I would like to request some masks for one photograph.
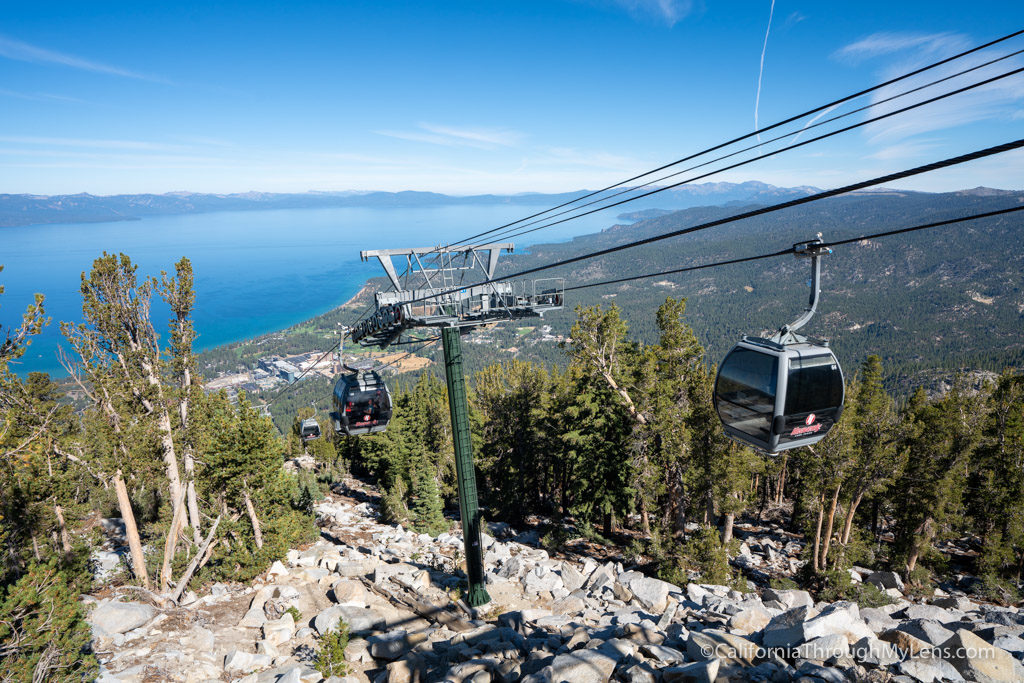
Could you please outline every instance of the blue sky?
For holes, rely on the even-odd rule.
[[[391,2],[384,0],[316,2],[7,2],[0,23],[0,193],[121,193],[185,191],[430,190],[455,194],[563,191],[598,187],[752,129],[762,51],[765,60],[757,115],[763,125],[1024,26],[1022,2],[873,2],[622,0]],[[955,99],[713,178],[830,187],[1024,136],[1024,79],[1018,77]],[[938,191],[982,185],[1024,189],[1024,155],[1014,154],[907,181],[903,186]],[[1018,56],[980,73],[990,75],[1024,65]],[[1024,48],[1023,36],[988,53],[993,57]]]

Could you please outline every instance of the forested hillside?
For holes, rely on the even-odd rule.
[[[871,353],[881,356],[889,372],[907,375],[926,369],[993,368],[1024,363],[1024,337],[1020,332],[1024,317],[1024,219],[1018,214],[836,248],[836,254],[823,259],[823,301],[807,332],[830,339],[840,358],[857,364]],[[536,275],[565,277],[568,286],[776,251],[821,233],[830,241],[1019,205],[1024,193],[980,192],[939,194],[907,193],[861,193],[742,221]],[[653,341],[657,333],[653,312],[666,295],[688,298],[688,317],[712,358],[720,358],[740,335],[772,330],[793,319],[806,305],[809,271],[806,261],[786,257],[681,275],[660,277],[575,292],[567,296],[568,308],[545,321],[565,331],[573,318],[572,305],[614,300],[640,340]],[[560,244],[539,246],[505,261],[501,272],[515,271],[738,213],[738,207],[709,207],[681,211]]]

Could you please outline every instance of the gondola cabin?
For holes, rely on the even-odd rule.
[[[320,426],[316,418],[308,418],[303,420],[300,426],[300,437],[304,443],[320,438],[321,434]]]
[[[361,370],[342,375],[335,385],[333,396],[334,411],[332,417],[336,431],[351,436],[384,432],[392,416],[392,403],[390,393],[384,381],[376,371],[368,370]]]
[[[769,454],[816,443],[822,439],[840,418],[844,397],[844,379],[840,365],[831,349],[826,346],[805,341],[783,344],[772,340],[755,337],[743,337],[723,360],[715,382],[714,404],[727,436]]]

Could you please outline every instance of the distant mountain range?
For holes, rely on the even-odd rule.
[[[71,195],[0,194],[0,227],[56,223],[89,223],[140,219],[149,216],[229,211],[350,207],[411,208],[461,204],[502,204],[532,206],[553,206],[587,194],[587,189],[575,192],[556,194],[530,193],[511,195],[490,195],[455,196],[428,192],[313,192],[292,194],[255,192],[228,194],[208,194],[181,192],[101,196],[84,193]],[[635,213],[651,209],[676,210],[703,205],[720,205],[732,203],[767,203],[810,194],[819,190],[812,187],[785,188],[754,181],[741,183],[708,183],[691,185],[664,191],[629,206]]]

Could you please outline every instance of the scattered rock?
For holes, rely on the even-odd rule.
[[[556,656],[549,666],[541,672],[542,680],[552,683],[582,683],[605,682],[609,680],[617,662],[615,658],[597,650],[581,650]]]
[[[851,653],[855,660],[873,667],[886,667],[901,661],[901,654],[894,645],[876,638],[866,637],[856,642],[851,648]]]
[[[850,654],[850,646],[845,636],[840,634],[822,636],[809,641],[798,647],[794,653],[797,658],[823,662],[835,657],[842,657]]]
[[[934,646],[940,645],[955,634],[937,621],[926,619],[914,619],[902,623],[896,628]]]
[[[153,619],[156,610],[150,605],[132,602],[107,601],[99,604],[89,615],[89,620],[93,627],[103,634],[109,635],[125,633],[139,627]]]
[[[718,659],[726,662],[752,666],[757,658],[759,647],[754,643],[741,637],[716,630],[708,630],[700,632],[691,632],[686,644],[687,654],[691,659],[698,661],[705,661],[713,659]]]
[[[670,667],[662,670],[662,682],[667,683],[714,683],[718,678],[718,672],[721,664],[720,660],[714,658],[709,660],[678,667]]]
[[[628,586],[633,595],[644,608],[659,614],[663,612],[667,606],[668,595],[670,591],[680,592],[679,588],[669,583],[654,578],[642,577],[630,580]]]
[[[729,629],[742,635],[749,635],[761,630],[771,621],[772,617],[768,611],[759,605],[752,605],[732,615],[729,620]]]
[[[877,571],[868,575],[864,580],[868,583],[873,585],[880,590],[884,591],[888,589],[896,589],[902,592],[905,588],[904,584],[900,576],[896,572],[888,571]]]
[[[237,650],[233,650],[225,657],[224,664],[224,671],[231,672],[247,673],[269,667],[272,662],[271,657],[261,654],[255,654],[244,652]]]
[[[1017,664],[1012,656],[1004,650],[989,644],[966,629],[958,629],[954,635],[941,646],[941,650],[955,669],[966,679],[986,683],[992,681],[1017,681]]]

